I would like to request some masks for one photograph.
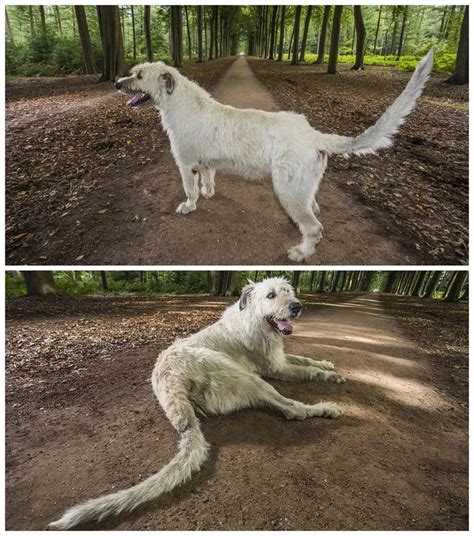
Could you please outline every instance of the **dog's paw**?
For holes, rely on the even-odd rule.
[[[214,196],[215,192],[213,187],[207,188],[209,187],[203,186],[202,187],[200,191],[201,191],[202,196],[208,199]]]
[[[344,377],[338,374],[334,373],[331,373],[326,376],[326,381],[330,383],[334,383],[339,384],[345,383],[346,381]]]
[[[317,361],[317,366],[322,369],[325,370],[332,370],[336,367],[335,366],[332,362],[324,360],[320,361]]]
[[[340,407],[333,403],[323,403],[322,405],[323,409],[323,413],[322,417],[329,418],[338,418],[342,416],[344,412],[343,411]]]
[[[289,249],[288,252],[288,256],[290,260],[297,262],[302,262],[305,258],[305,256],[298,245],[294,247]]]
[[[177,207],[176,212],[176,213],[185,215],[195,210],[196,208],[195,204],[194,207],[187,204],[187,202],[183,202]]]

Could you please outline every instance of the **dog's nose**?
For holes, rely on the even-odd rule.
[[[119,81],[115,82],[115,87],[118,91],[119,90],[123,87],[123,83]]]
[[[291,312],[295,314],[299,313],[301,311],[302,307],[301,303],[299,302],[292,302],[289,307]]]

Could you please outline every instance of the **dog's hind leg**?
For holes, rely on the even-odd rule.
[[[199,197],[199,173],[195,172],[190,168],[179,165],[179,167],[183,183],[183,187],[187,197],[186,201],[181,203],[177,208],[176,212],[180,214],[187,214],[195,210],[197,201]]]
[[[206,198],[210,198],[214,196],[215,190],[215,178],[216,170],[212,168],[205,168],[200,171],[202,184],[201,190],[201,194]]]
[[[279,170],[273,173],[273,181],[275,192],[280,202],[290,217],[298,226],[303,236],[302,242],[288,251],[289,258],[294,261],[300,262],[314,253],[316,245],[318,244],[322,237],[323,226],[317,219],[313,211],[312,204],[312,192],[308,192],[304,187],[304,180],[295,178],[291,180],[286,171]]]

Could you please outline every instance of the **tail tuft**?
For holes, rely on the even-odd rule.
[[[434,51],[432,48],[428,53],[419,63],[405,89],[380,118],[377,122],[358,136],[352,138],[334,135],[327,135],[327,147],[317,147],[329,154],[342,154],[346,156],[350,154],[361,156],[372,154],[381,149],[390,147],[393,142],[393,137],[404,122],[407,115],[412,111],[428,80],[433,66]]]

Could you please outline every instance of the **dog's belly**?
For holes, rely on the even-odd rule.
[[[261,163],[245,161],[246,162],[229,159],[221,159],[217,160],[210,160],[207,167],[226,173],[242,176],[248,178],[260,178],[270,176],[271,172],[270,166],[266,165],[262,161]]]

